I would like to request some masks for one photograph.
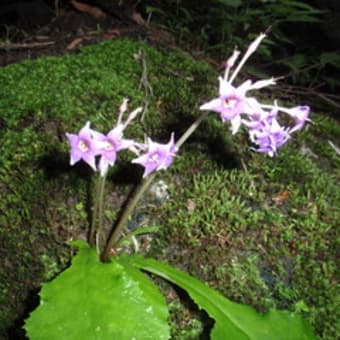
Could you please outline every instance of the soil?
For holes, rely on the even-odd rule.
[[[21,2],[16,7],[11,6],[13,20],[9,22],[6,16],[8,7],[0,5],[0,66],[4,66],[22,61],[45,56],[56,56],[68,53],[74,53],[82,47],[86,45],[92,44],[104,39],[116,39],[124,37],[132,37],[144,39],[155,45],[174,46],[174,40],[169,33],[149,26],[135,11],[130,17],[122,10],[114,15],[95,6],[89,6],[80,10],[70,6],[53,11],[52,7],[41,6],[40,10],[45,12],[33,15],[27,18],[27,7],[24,14],[20,12],[23,6]],[[35,6],[38,0],[34,0],[30,5]],[[95,11],[101,11],[100,17]],[[46,20],[41,20],[43,14]],[[27,20],[22,20],[21,16]]]

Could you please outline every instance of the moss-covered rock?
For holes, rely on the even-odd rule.
[[[236,136],[241,146],[229,145],[229,150],[240,150],[234,159],[221,159],[228,145],[219,144],[218,157],[213,157],[207,145],[202,144],[192,152],[189,146],[178,161],[165,174],[174,179],[170,188],[171,199],[157,211],[157,218],[162,220],[162,229],[155,239],[151,254],[165,260],[190,273],[203,279],[232,300],[251,305],[261,311],[274,307],[306,312],[321,339],[333,339],[339,336],[337,321],[339,314],[337,307],[336,255],[338,247],[337,229],[340,218],[339,157],[327,140],[335,142],[340,133],[339,124],[332,119],[315,114],[311,117],[314,123],[279,151],[278,157],[272,158],[260,154],[244,152],[247,143],[242,134]]]

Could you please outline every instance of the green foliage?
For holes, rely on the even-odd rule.
[[[231,302],[220,294],[210,288],[205,284],[183,272],[154,260],[135,256],[129,258],[124,256],[122,260],[129,262],[146,271],[161,277],[179,286],[188,292],[190,296],[199,307],[206,310],[210,317],[214,319],[215,323],[211,333],[212,340],[233,338],[232,339],[288,339],[314,339],[314,335],[309,325],[304,322],[300,315],[288,312],[284,312],[273,310],[262,316],[249,307]]]
[[[241,0],[217,0],[217,2],[219,2],[226,6],[231,7],[238,7],[242,5],[243,3],[243,1]]]
[[[192,45],[215,59],[225,61],[231,54],[235,46],[241,47],[254,39],[257,34],[268,31],[268,37],[259,47],[257,53],[262,57],[256,68],[246,65],[245,70],[253,76],[270,77],[273,72],[277,75],[287,77],[290,84],[309,85],[314,84],[316,77],[320,83],[325,82],[329,89],[335,90],[339,85],[333,71],[338,72],[339,67],[337,62],[338,51],[330,49],[320,60],[320,53],[312,36],[316,34],[325,34],[317,29],[327,21],[327,11],[318,9],[319,4],[306,1],[276,0],[254,0],[250,1],[234,0],[209,0],[197,6],[193,0],[185,0],[173,1],[167,0],[154,7],[152,20],[171,32],[181,42]]]
[[[40,294],[40,306],[30,316],[25,325],[30,340],[41,339],[130,339],[134,338],[143,339],[169,339],[169,328],[167,324],[167,310],[164,299],[150,280],[137,270],[131,267],[125,268],[115,261],[103,264],[98,261],[96,251],[90,248],[83,243],[77,242],[79,249],[78,253],[74,258],[71,266],[51,282],[44,284]]]
[[[176,2],[170,1],[165,1],[155,14],[153,19],[157,21],[157,15],[162,18],[162,23],[166,22],[167,28],[173,31],[176,36],[180,32],[182,38],[185,31],[187,41],[197,41],[204,50],[209,50],[214,49],[216,54],[225,53],[226,43],[231,50],[235,45],[240,46],[244,45],[244,39],[251,39],[261,31],[271,28],[271,38],[279,42],[291,43],[291,37],[284,31],[284,23],[309,23],[320,22],[320,17],[321,11],[301,1],[293,1],[287,0],[279,1],[275,0],[271,1],[257,0],[253,1],[231,0],[214,0],[206,1],[199,6],[194,6],[192,0],[181,0]],[[267,53],[266,47],[260,46],[259,51],[265,54]]]
[[[234,303],[230,301],[198,280],[174,268],[156,261],[138,256],[132,256],[122,255],[108,263],[99,263],[95,249],[90,248],[83,242],[77,240],[78,252],[72,262],[71,266],[52,281],[43,285],[40,295],[40,305],[30,316],[26,321],[25,328],[30,339],[58,339],[62,338],[73,339],[106,339],[110,338],[129,339],[133,338],[144,339],[169,339],[169,327],[167,323],[168,312],[164,299],[154,284],[138,269],[142,269],[161,277],[177,285],[188,292],[191,297],[199,307],[205,309],[215,321],[211,334],[211,339],[225,339],[231,336],[235,339],[272,339],[274,335],[276,339],[314,339],[313,334],[309,326],[302,320],[301,315],[273,310],[262,316],[256,313],[252,308]]]

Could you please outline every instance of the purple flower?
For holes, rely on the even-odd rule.
[[[99,161],[98,167],[100,171],[101,176],[105,176],[108,170],[109,166],[113,166],[116,160],[118,152],[124,149],[134,149],[135,143],[133,140],[124,139],[123,134],[124,130],[132,120],[136,117],[139,112],[141,112],[142,108],[138,108],[131,112],[124,123],[122,121],[123,115],[127,109],[128,98],[125,98],[122,103],[119,110],[119,114],[116,126],[106,135],[99,133],[95,133],[94,137],[103,144],[100,153],[101,157]]]
[[[236,88],[231,85],[223,78],[219,77],[219,97],[215,98],[208,102],[200,106],[200,110],[210,110],[219,113],[221,118],[223,122],[227,121],[231,121],[233,133],[237,132],[241,123],[240,113],[244,113],[246,104],[246,98],[245,94],[249,86],[249,82],[246,82],[237,88]]]
[[[264,152],[272,156],[276,153],[277,149],[285,143],[290,137],[291,133],[301,129],[309,119],[310,106],[299,106],[291,108],[279,107],[275,101],[273,105],[265,105],[257,101],[257,99],[248,95],[248,91],[259,90],[276,83],[276,79],[272,78],[256,81],[246,80],[239,86],[234,86],[233,82],[248,59],[256,50],[261,42],[267,36],[261,33],[250,45],[240,61],[236,64],[240,53],[236,48],[232,55],[226,62],[224,77],[219,77],[219,96],[200,106],[200,110],[210,110],[219,113],[223,122],[230,121],[231,125],[232,134],[236,133],[243,123],[248,129],[251,141],[259,146],[255,150],[259,152]],[[278,117],[280,112],[290,115],[296,124],[291,128],[279,126]],[[236,67],[235,68],[231,74],[232,67]]]
[[[290,128],[290,133],[294,132],[298,130],[302,129],[306,122],[311,122],[311,119],[309,119],[310,109],[310,107],[306,105],[302,106],[298,106],[291,108],[289,108],[278,106],[276,101],[275,100],[274,105],[261,105],[262,108],[266,109],[270,109],[285,113],[289,115],[294,121],[295,123],[294,127]]]
[[[92,167],[93,170],[97,171],[95,157],[101,155],[98,166],[101,176],[104,176],[107,172],[109,166],[115,163],[118,151],[125,149],[130,149],[134,151],[135,142],[132,140],[123,139],[123,131],[127,126],[137,115],[142,109],[138,108],[130,113],[124,123],[122,121],[122,117],[127,108],[128,99],[124,99],[119,110],[119,114],[116,126],[106,135],[90,129],[90,122],[87,122],[85,126],[79,131],[78,135],[66,133],[71,149],[71,157],[70,164],[73,165],[80,160],[83,160]]]
[[[289,128],[285,128],[281,126],[273,115],[270,112],[267,117],[258,122],[259,125],[253,128],[251,128],[249,132],[251,141],[259,146],[255,151],[262,153],[268,153],[269,156],[272,157],[276,154],[277,149],[287,142],[290,137],[289,132]]]
[[[173,160],[173,158],[178,150],[175,144],[174,139],[174,133],[172,133],[169,142],[166,144],[162,144],[154,142],[148,137],[148,144],[144,148],[146,149],[146,153],[135,159],[131,162],[142,165],[145,169],[143,175],[144,178],[151,173],[151,172],[166,169],[169,167]]]
[[[285,110],[285,112],[291,116],[295,122],[295,126],[290,130],[290,132],[294,132],[303,128],[303,127],[307,121],[312,121],[309,119],[310,107],[306,105],[304,106],[299,106],[289,109]]]
[[[234,65],[239,55],[239,51],[235,50],[230,58],[227,60],[224,78],[219,77],[219,96],[200,106],[200,110],[210,110],[219,113],[223,122],[230,121],[232,130],[232,134],[234,134],[238,131],[241,124],[242,123],[241,114],[253,113],[254,109],[249,101],[256,101],[255,99],[246,97],[247,91],[260,89],[270,85],[275,84],[275,80],[273,78],[264,80],[261,80],[254,83],[250,80],[243,82],[240,86],[236,87],[231,84],[250,55],[254,53],[260,43],[264,38],[266,34],[260,34],[251,44],[229,79],[228,79],[230,70]]]
[[[259,130],[264,129],[264,128],[272,123],[275,118],[276,120],[278,115],[278,111],[274,106],[273,109],[269,112],[265,111],[258,107],[257,110],[249,114],[248,115],[248,119],[250,120],[242,119],[242,123],[247,126],[250,131],[253,130]]]
[[[133,149],[135,144],[134,140],[124,139],[123,134],[124,130],[132,120],[136,117],[139,112],[141,112],[142,108],[138,108],[131,112],[124,123],[122,121],[123,116],[126,111],[128,107],[128,100],[129,99],[125,98],[122,103],[119,109],[119,114],[116,125],[107,135],[97,133],[93,136],[102,143],[102,146],[100,154],[101,156],[98,166],[101,176],[105,176],[108,170],[109,166],[113,166],[116,160],[118,152],[124,149]]]
[[[100,171],[101,176],[103,176],[107,173],[109,166],[113,166],[116,160],[118,152],[124,149],[128,149],[133,146],[135,142],[133,140],[123,139],[123,125],[118,125],[120,126],[115,127],[106,135],[97,132],[94,136],[95,139],[101,142],[100,153],[101,157],[99,161],[98,168]]]
[[[93,135],[94,131],[90,129],[90,122],[87,122],[85,126],[80,130],[78,134],[74,134],[66,133],[67,138],[69,143],[71,147],[70,158],[70,165],[73,165],[79,161],[82,160],[92,167],[92,169],[96,171],[95,156],[101,153],[102,144],[94,139],[93,140]]]

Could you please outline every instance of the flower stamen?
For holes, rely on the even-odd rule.
[[[85,142],[87,141],[81,140],[80,140],[78,144],[78,148],[83,152],[85,152],[89,150],[90,149],[87,143]]]

